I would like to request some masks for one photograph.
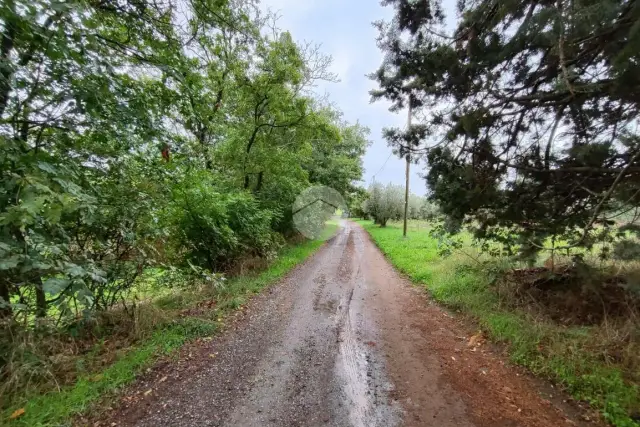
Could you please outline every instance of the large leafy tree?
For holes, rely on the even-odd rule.
[[[591,246],[604,226],[611,225],[618,211],[636,209],[640,201],[640,154],[637,127],[640,87],[640,3],[633,1],[598,0],[516,1],[475,0],[458,2],[458,19],[452,32],[445,28],[445,14],[438,0],[385,0],[396,11],[393,21],[379,24],[379,44],[386,54],[384,63],[373,76],[380,86],[372,96],[390,99],[398,109],[410,102],[423,121],[405,132],[392,128],[385,133],[390,143],[403,152],[412,151],[428,160],[427,185],[454,230],[466,221],[480,237],[490,237],[511,244],[516,243],[523,256],[534,254],[548,237],[569,241],[562,247]]]
[[[124,2],[69,2],[61,3],[8,1],[0,9],[3,24],[0,58],[0,161],[2,173],[0,191],[0,291],[4,314],[8,312],[7,302],[16,294],[23,306],[35,292],[38,316],[45,316],[47,309],[47,296],[72,294],[90,307],[100,303],[91,290],[111,279],[110,272],[117,261],[106,267],[105,259],[121,260],[132,246],[141,249],[145,236],[138,227],[145,199],[136,196],[123,200],[115,185],[127,183],[135,191],[137,168],[129,168],[124,161],[137,152],[141,155],[145,143],[161,138],[164,88],[158,80],[143,76],[146,68],[158,60],[150,46],[169,51],[175,37],[167,15],[171,9]],[[123,202],[132,202],[122,210]],[[51,301],[64,302],[58,296]]]
[[[331,60],[312,46],[296,44],[287,32],[265,31],[270,15],[261,13],[252,0],[190,0],[186,2],[7,0],[0,8],[0,318],[18,314],[46,316],[52,303],[65,318],[113,305],[149,266],[196,264],[207,269],[225,268],[242,255],[268,256],[292,226],[286,215],[298,193],[315,181],[347,189],[362,173],[359,157],[366,146],[363,129],[335,119],[339,114],[324,107],[308,92],[316,80],[334,78],[327,70]],[[312,162],[322,156],[322,166]]]
[[[320,184],[334,188],[346,197],[356,190],[354,183],[354,177],[360,177],[363,172],[362,157],[370,143],[368,139],[369,129],[358,123],[351,125],[345,122],[339,113],[329,108],[320,110],[315,123],[312,138],[313,152],[309,162],[304,168],[308,170],[310,182]]]

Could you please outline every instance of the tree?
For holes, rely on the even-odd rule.
[[[415,109],[424,113],[425,120],[406,132],[395,129],[385,131],[389,143],[403,152],[410,151],[424,154],[428,162],[427,183],[453,231],[465,224],[473,228],[477,237],[496,239],[510,247],[516,244],[524,258],[533,256],[547,239],[568,241],[564,247],[592,247],[603,227],[611,227],[613,212],[636,209],[640,203],[640,146],[636,129],[640,89],[640,33],[636,32],[640,9],[634,1],[582,1],[578,0],[499,2],[487,0],[459,2],[459,18],[454,32],[443,31],[445,16],[438,0],[387,0],[383,3],[395,7],[395,17],[391,22],[378,24],[380,32],[379,44],[386,54],[383,65],[373,76],[380,86],[372,97],[390,99],[397,110],[410,101]]]
[[[181,268],[190,263],[204,269],[222,270],[243,255],[271,256],[283,237],[293,232],[290,209],[297,195],[313,183],[326,183],[347,191],[362,175],[361,157],[367,145],[365,128],[342,121],[340,113],[314,100],[308,90],[318,79],[334,79],[328,71],[330,59],[313,46],[296,44],[288,32],[266,31],[272,16],[259,12],[253,1],[200,0],[156,2],[132,1],[65,2],[10,0],[0,5],[0,317],[46,315],[54,304],[63,322],[110,307],[151,266]]]
[[[375,183],[369,188],[369,198],[366,203],[365,208],[366,213],[374,218],[375,223],[380,225],[381,227],[385,227],[389,219],[397,220],[400,219],[404,211],[404,187],[390,183],[386,185]]]
[[[132,173],[126,183],[119,179],[134,151],[141,154],[143,145],[158,138],[163,110],[162,96],[164,89],[160,81],[141,76],[137,71],[153,62],[147,45],[168,51],[174,37],[171,26],[160,18],[168,10],[161,7],[140,8],[130,3],[61,3],[8,1],[0,9],[2,28],[0,87],[0,168],[2,172],[0,190],[0,295],[4,301],[2,315],[11,315],[10,302],[13,295],[24,305],[35,299],[37,316],[44,317],[49,302],[57,303],[62,313],[66,313],[65,299],[58,295],[78,297],[85,306],[92,307],[98,302],[91,290],[112,278],[103,266],[110,259],[110,265],[136,264],[132,251],[124,260],[124,248],[141,248],[148,235],[137,227],[148,220],[142,207],[148,200],[133,193],[126,210],[108,205],[116,191],[112,185],[140,184]],[[96,227],[98,217],[116,229]],[[128,32],[136,32],[136,38],[129,37]],[[136,214],[123,218],[125,212]]]
[[[319,110],[318,122],[316,126],[318,131],[312,142],[313,151],[310,161],[305,167],[309,173],[309,180],[314,183],[330,186],[346,196],[357,189],[354,185],[354,177],[362,177],[363,169],[362,158],[367,148],[372,142],[368,140],[369,129],[357,123],[352,125],[343,120],[340,113],[325,106]]]
[[[422,203],[419,210],[419,215],[420,219],[427,220],[434,220],[440,215],[440,211],[437,204],[436,204],[429,199],[429,197],[425,197],[422,199]]]
[[[366,211],[366,202],[369,197],[367,190],[361,187],[355,187],[352,191],[347,194],[347,202],[349,206],[349,213],[350,217],[355,218],[362,218],[367,219],[368,215]]]
[[[409,196],[408,213],[408,217],[413,220],[422,219],[420,213],[423,203],[423,199],[415,194],[411,193]]]

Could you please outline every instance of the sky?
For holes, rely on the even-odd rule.
[[[387,101],[377,101],[371,105],[369,91],[377,86],[366,76],[375,71],[382,62],[383,55],[376,45],[377,30],[372,26],[372,22],[382,19],[389,20],[393,15],[393,8],[380,6],[379,0],[262,0],[262,7],[266,7],[279,14],[278,27],[291,33],[294,39],[299,42],[313,42],[321,44],[321,51],[334,57],[331,71],[338,75],[340,82],[319,84],[316,90],[320,95],[327,93],[329,101],[343,111],[345,119],[353,123],[357,121],[371,129],[370,138],[373,142],[364,159],[365,172],[363,185],[367,188],[375,176],[375,180],[384,184],[391,182],[404,185],[405,177],[405,161],[391,154],[391,150],[382,136],[382,129],[386,127],[407,126],[407,112],[391,113],[388,109],[390,105]],[[414,194],[423,195],[426,191],[425,181],[418,175],[424,172],[424,166],[412,164],[410,189]]]

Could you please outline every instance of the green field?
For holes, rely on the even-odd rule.
[[[508,308],[508,304],[496,293],[492,284],[505,268],[505,260],[493,260],[480,256],[469,235],[462,235],[463,248],[444,258],[438,255],[438,241],[428,234],[429,225],[424,222],[410,222],[407,239],[402,237],[402,224],[392,223],[383,229],[369,221],[358,221],[371,235],[375,242],[393,264],[416,284],[425,287],[435,300],[450,308],[472,316],[492,339],[507,344],[512,361],[528,368],[534,373],[548,378],[561,385],[577,399],[586,401],[602,412],[605,419],[619,427],[639,426],[630,417],[640,409],[640,396],[638,385],[628,380],[623,368],[604,360],[594,349],[594,342],[601,342],[605,333],[611,333],[601,327],[565,326],[541,319],[524,312]]]

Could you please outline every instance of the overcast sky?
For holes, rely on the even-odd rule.
[[[280,29],[290,31],[295,40],[321,43],[323,52],[333,57],[332,71],[338,75],[341,82],[318,86],[318,91],[328,93],[330,101],[339,107],[344,113],[346,119],[351,122],[358,121],[371,129],[370,138],[373,142],[364,160],[365,172],[363,185],[368,186],[375,174],[376,181],[386,183],[390,182],[404,184],[405,170],[405,162],[395,156],[389,157],[391,150],[382,137],[383,127],[404,126],[407,121],[406,112],[392,113],[388,111],[389,104],[383,101],[370,104],[369,91],[375,87],[375,83],[366,77],[370,73],[374,72],[382,62],[382,55],[376,44],[377,33],[371,22],[382,19],[389,20],[394,12],[390,7],[382,7],[377,0],[262,0],[263,6],[279,12],[280,18],[277,25]],[[423,172],[423,165],[412,165],[411,183],[410,188],[413,193],[423,195],[426,191],[425,181],[417,175]]]

